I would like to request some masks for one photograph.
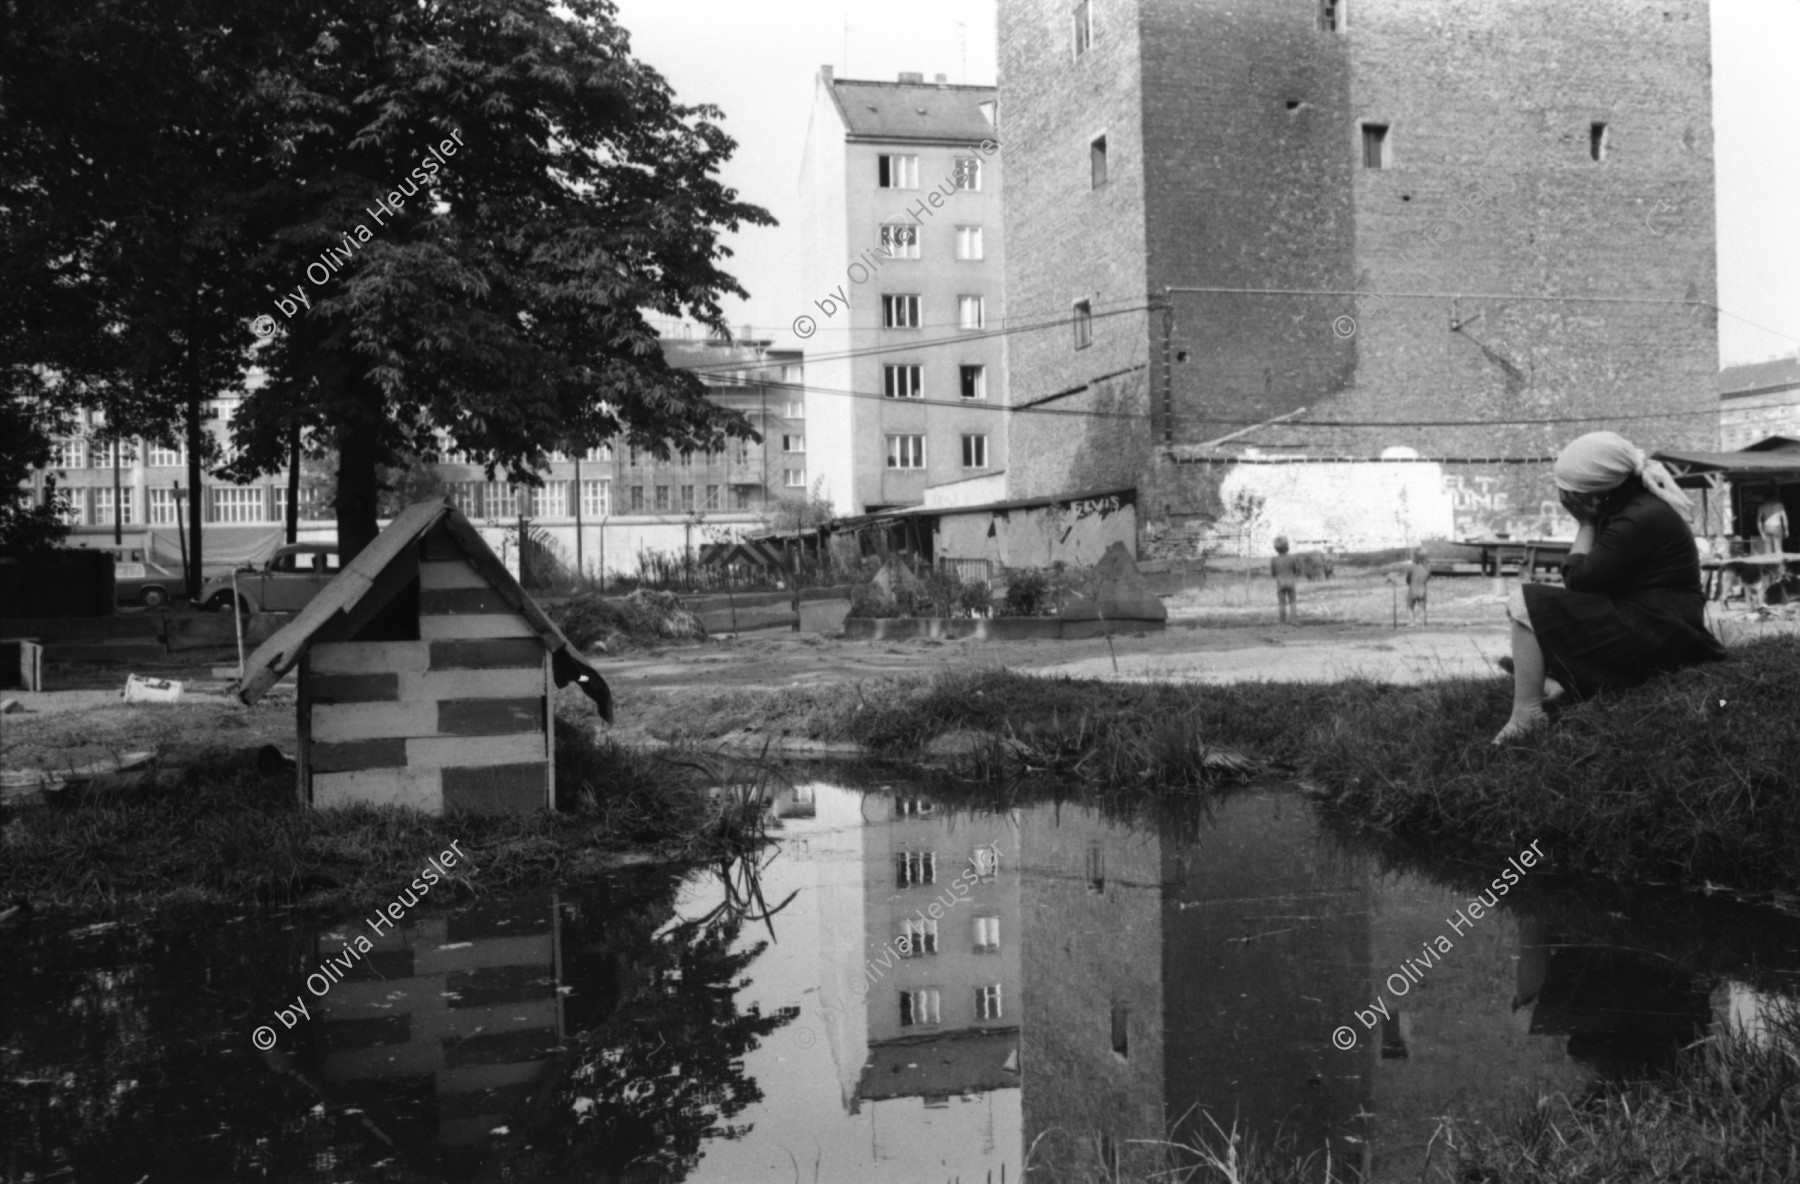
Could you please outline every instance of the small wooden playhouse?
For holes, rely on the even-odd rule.
[[[298,667],[298,789],[301,802],[322,808],[360,803],[410,806],[424,811],[513,812],[550,808],[554,802],[554,688],[574,682],[596,703],[603,718],[612,720],[610,689],[509,573],[469,522],[446,500],[408,507],[289,623],[249,658],[239,699],[252,705],[292,668]]]

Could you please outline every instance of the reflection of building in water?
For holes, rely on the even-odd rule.
[[[826,963],[819,1001],[849,1114],[868,1113],[876,1160],[909,1158],[940,1165],[948,1147],[928,1144],[973,1123],[981,1129],[981,1148],[955,1148],[959,1157],[974,1149],[998,1178],[1018,1178],[1020,1142],[1016,1101],[1020,1078],[1018,1036],[1022,1005],[1017,825],[1009,815],[951,814],[922,794],[868,794],[853,803],[859,815],[835,820],[852,826],[862,846],[859,885],[820,885],[821,951]],[[821,803],[818,818],[826,821],[855,795],[831,794]]]
[[[1023,1040],[1025,1143],[1036,1141],[1028,1167],[1050,1180],[1085,1180],[1125,1170],[1138,1179],[1141,1167],[1156,1166],[1153,1150],[1130,1141],[1164,1137],[1164,937],[1161,927],[1163,843],[1153,831],[1133,832],[1101,819],[1093,810],[1040,805],[1026,812],[1021,828],[1023,970],[1027,985]]]
[[[860,1101],[919,1096],[931,1104],[950,1096],[1018,1086],[1018,1021],[1021,1009],[1019,882],[1012,820],[983,815],[951,817],[926,796],[910,794],[897,797],[871,795],[863,804],[870,823],[864,865],[867,906],[866,964],[869,1053],[856,1093]]]
[[[336,1094],[361,1105],[384,1132],[420,1160],[434,1160],[439,1149],[475,1145],[547,1084],[548,1070],[564,1030],[558,975],[557,913],[554,898],[539,898],[536,904],[512,902],[399,925],[396,931],[374,936],[364,923],[319,938],[320,958],[329,958],[357,933],[369,936],[375,948],[314,1004],[320,1073]]]
[[[1222,1128],[1253,1132],[1259,1145],[1290,1139],[1296,1155],[1323,1154],[1329,1134],[1333,1163],[1358,1162],[1362,1148],[1344,1138],[1369,1095],[1365,1072],[1332,1046],[1329,1035],[1369,1001],[1361,997],[1369,956],[1369,875],[1365,858],[1344,853],[1319,830],[1302,800],[1292,795],[1256,795],[1223,802],[1193,844],[1167,850],[1167,887],[1163,904],[1164,1056],[1168,1118],[1180,1124],[1189,1134],[1213,1133],[1202,1111]]]

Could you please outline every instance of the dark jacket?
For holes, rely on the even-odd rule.
[[[1568,556],[1562,568],[1564,586],[1573,591],[1600,593],[1618,598],[1636,599],[1650,593],[1675,592],[1703,596],[1698,551],[1690,529],[1677,511],[1649,490],[1642,490],[1598,524],[1596,542],[1589,554]]]
[[[1568,557],[1562,568],[1564,585],[1526,584],[1523,588],[1530,621],[1553,675],[1576,691],[1630,685],[1664,671],[1724,657],[1726,653],[1706,627],[1698,552],[1690,529],[1679,513],[1651,492],[1640,487],[1598,520],[1595,545],[1588,554]]]

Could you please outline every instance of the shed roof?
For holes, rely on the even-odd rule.
[[[441,522],[469,561],[513,609],[526,619],[551,655],[556,686],[576,682],[597,705],[604,719],[612,720],[610,690],[602,677],[586,662],[505,567],[450,499],[410,505],[336,576],[295,618],[257,649],[246,662],[246,678],[237,693],[242,702],[252,705],[298,662],[321,629],[361,607],[372,610],[380,605],[363,605],[384,571]]]
[[[1764,440],[1752,450],[1729,452],[1711,452],[1676,450],[1663,450],[1655,453],[1654,458],[1668,464],[1679,484],[1690,485],[1705,484],[1705,475],[1714,474],[1727,478],[1774,480],[1789,479],[1800,480],[1800,444],[1788,440],[1777,445]]]

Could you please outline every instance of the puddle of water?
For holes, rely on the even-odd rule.
[[[753,879],[744,865],[686,876],[648,870],[574,891],[516,894],[374,930],[362,915],[323,925],[215,910],[17,928],[0,937],[11,971],[0,978],[0,1106],[5,1107],[7,1180],[432,1180],[609,1178],[714,1181],[863,1181],[1091,1179],[1106,1165],[1140,1176],[1163,1165],[1146,1143],[1209,1121],[1358,1166],[1372,1179],[1415,1179],[1443,1113],[1500,1123],[1541,1095],[1667,1065],[1680,1047],[1728,1022],[1753,1023],[1772,997],[1800,987],[1800,920],[1698,897],[1563,885],[1533,870],[1487,915],[1468,917],[1471,894],[1406,871],[1386,871],[1337,843],[1292,795],[1243,794],[1190,824],[1135,830],[1080,808],[1044,802],[1001,814],[956,812],[916,785],[867,793],[814,784],[781,794],[781,839]],[[266,1052],[251,1046],[258,1026],[275,1038]]]

